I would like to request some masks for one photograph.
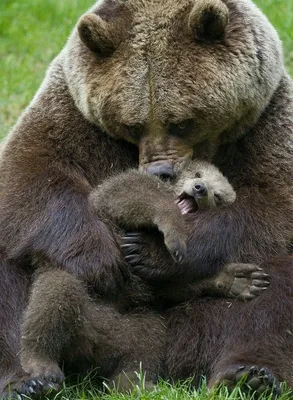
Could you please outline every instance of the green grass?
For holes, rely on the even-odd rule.
[[[48,64],[58,53],[63,46],[71,30],[79,16],[93,4],[92,0],[5,0],[0,0],[0,74],[1,78],[0,99],[0,138],[4,136],[31,99],[42,80]]]
[[[143,378],[139,385],[133,385],[132,392],[123,394],[119,393],[115,390],[100,392],[89,378],[82,382],[73,386],[66,386],[57,394],[51,393],[48,398],[51,400],[70,400],[74,399],[81,400],[164,400],[253,400],[251,395],[248,395],[241,392],[239,386],[233,389],[230,393],[226,387],[222,387],[212,390],[208,390],[205,381],[199,390],[192,389],[188,382],[180,383],[176,385],[171,385],[165,382],[161,382],[151,391],[145,390]],[[282,394],[277,400],[287,400],[292,399],[293,393],[288,388],[284,388]],[[260,396],[258,400],[275,400],[274,395],[269,395],[265,396],[264,394]]]
[[[93,2],[92,0],[0,0],[0,74],[1,78],[0,97],[0,138],[5,136],[22,111],[27,105],[41,82],[48,64],[61,49],[76,20]],[[187,385],[173,387],[165,383],[160,384],[157,389],[149,393],[140,388],[135,388],[131,395],[120,395],[114,392],[102,395],[94,388],[89,379],[74,387],[66,387],[54,398],[63,400],[68,399],[91,399],[103,397],[104,400],[160,400],[187,400],[191,399],[208,400],[225,400],[238,398],[247,399],[237,388],[230,396],[224,388],[219,393],[207,391],[205,385],[197,392],[189,389]],[[293,76],[293,0],[257,0],[257,4],[267,15],[278,31],[283,41],[287,64],[289,71]],[[290,395],[285,393],[281,400],[287,399]]]

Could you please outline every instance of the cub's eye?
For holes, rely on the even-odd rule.
[[[195,177],[199,178],[203,177],[202,176],[200,172],[196,172],[195,175]]]
[[[222,202],[222,198],[218,193],[214,193],[214,198],[216,203],[218,204]]]
[[[186,135],[191,128],[193,123],[193,120],[185,120],[173,125],[172,122],[169,126],[169,133],[174,136],[183,137]]]

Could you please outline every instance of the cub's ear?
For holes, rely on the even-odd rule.
[[[229,11],[226,5],[220,0],[197,0],[194,6],[191,11],[189,18],[188,24],[189,30],[195,39],[202,41],[219,41],[223,40],[225,34],[225,30],[228,23],[229,17]]]
[[[79,36],[83,43],[92,51],[102,56],[108,56],[112,54],[115,50],[118,45],[117,31],[115,35],[115,30],[112,23],[102,19],[101,17],[95,14],[91,13],[83,16],[80,19],[77,26]]]

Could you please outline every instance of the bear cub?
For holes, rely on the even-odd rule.
[[[130,230],[135,230],[145,228],[157,228],[164,236],[165,245],[175,261],[180,263],[184,260],[188,233],[182,215],[189,214],[201,210],[231,205],[236,200],[236,193],[228,181],[214,165],[206,161],[195,160],[188,163],[179,175],[175,182],[168,181],[164,182],[153,175],[148,175],[135,170],[131,170],[120,174],[106,181],[90,194],[89,201],[102,218],[109,219],[120,227]]]

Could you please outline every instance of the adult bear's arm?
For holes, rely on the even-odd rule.
[[[184,276],[188,279],[195,279],[215,274],[223,264],[231,262],[246,262],[259,263],[264,259],[273,255],[286,253],[292,225],[292,204],[290,209],[290,201],[274,194],[267,188],[265,192],[257,188],[246,187],[239,190],[237,200],[232,206],[219,210],[202,212],[187,217],[187,222],[192,228],[189,240],[187,258],[185,264],[175,264],[166,250],[161,236],[153,232],[131,233],[125,236],[123,245],[126,261],[131,265],[134,272],[146,279],[171,279],[175,277]]]
[[[90,208],[88,202],[88,195],[91,189],[108,176],[130,166],[136,153],[132,157],[133,149],[119,143],[105,135],[97,128],[85,120],[76,107],[72,99],[63,76],[63,72],[56,60],[47,79],[31,104],[21,117],[8,138],[0,165],[0,247],[5,249],[5,257],[13,259],[25,266],[32,256],[38,255],[79,276],[86,282],[95,286],[101,294],[105,293],[110,296],[117,293],[123,280],[121,251],[110,228],[104,224]]]
[[[31,256],[38,257],[44,257],[53,263],[79,276],[86,282],[94,286],[100,293],[112,296],[116,294],[123,282],[123,276],[121,254],[112,232],[91,210],[87,199],[91,186],[77,174],[64,166],[52,165],[49,160],[41,165],[36,158],[36,170],[28,165],[15,173],[6,192],[1,199],[2,212],[0,225],[1,229],[1,240],[6,250],[6,255],[9,259],[24,260]]]

